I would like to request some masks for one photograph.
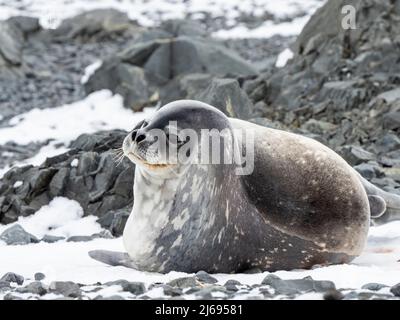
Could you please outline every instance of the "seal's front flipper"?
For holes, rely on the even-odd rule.
[[[124,266],[130,268],[136,269],[135,265],[134,264],[127,253],[110,251],[104,250],[92,250],[94,251],[89,251],[89,256],[93,259],[112,266]]]
[[[368,195],[368,199],[369,201],[371,218],[375,219],[380,217],[386,212],[386,208],[387,209],[385,200],[380,196],[376,195]]]

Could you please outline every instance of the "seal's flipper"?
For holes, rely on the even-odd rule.
[[[110,251],[104,250],[92,250],[94,251],[89,251],[89,256],[93,259],[112,266],[124,266],[130,268],[136,269],[135,265],[134,264],[127,253]]]
[[[371,210],[371,217],[375,225],[378,225],[392,221],[400,220],[400,195],[388,192],[381,189],[371,183],[364,178],[359,175],[362,183],[368,196],[369,201]],[[379,212],[383,210],[383,205],[378,203],[382,201],[379,198],[383,200],[385,204],[385,209],[382,214]]]
[[[385,200],[380,196],[376,195],[368,195],[368,197],[370,208],[371,218],[375,219],[380,217],[386,212],[386,208],[387,209]]]

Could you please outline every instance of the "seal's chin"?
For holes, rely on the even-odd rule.
[[[150,163],[141,157],[132,152],[128,152],[124,154],[134,163],[147,169],[152,171],[156,171],[168,169],[174,169],[177,165],[178,164],[158,163]]]

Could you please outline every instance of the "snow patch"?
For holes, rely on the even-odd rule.
[[[103,229],[101,227],[96,221],[98,217],[92,216],[83,217],[83,210],[78,202],[62,197],[55,197],[48,205],[44,206],[33,215],[26,217],[20,217],[16,223],[5,225],[0,225],[0,233],[15,224],[19,224],[28,232],[34,235],[39,239],[46,235],[61,236],[66,238],[77,235],[82,236],[89,236],[93,234],[98,233]]]
[[[293,58],[294,54],[290,49],[287,48],[284,50],[278,55],[277,60],[275,65],[277,68],[281,68],[285,66],[289,60]]]
[[[16,181],[13,186],[13,188],[17,188],[23,185],[23,181]]]
[[[84,100],[58,107],[49,109],[34,109],[26,113],[16,116],[11,119],[9,124],[14,126],[0,129],[0,145],[9,141],[13,141],[19,144],[24,144],[51,139],[66,143],[76,138],[83,133],[92,133],[102,130],[121,129],[130,130],[134,124],[152,112],[152,108],[147,108],[142,112],[134,112],[123,107],[121,96],[112,94],[109,90],[100,90],[89,95]]]
[[[78,167],[79,161],[78,159],[74,159],[70,164],[71,167]]]
[[[102,61],[100,60],[97,61],[90,65],[85,68],[84,74],[81,79],[81,84],[86,84],[89,79],[102,65]]]

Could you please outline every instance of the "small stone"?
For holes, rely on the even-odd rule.
[[[16,291],[20,293],[29,293],[39,295],[41,296],[46,294],[47,292],[47,290],[45,286],[41,282],[37,281],[31,283],[26,286],[21,288],[17,288]]]
[[[67,242],[87,242],[93,240],[93,237],[91,236],[72,236],[67,239]]]
[[[181,277],[183,278],[178,278],[171,281],[167,284],[173,287],[183,288],[194,287],[198,285],[198,283],[195,277]]]
[[[22,285],[24,281],[24,277],[20,275],[11,272],[7,272],[1,279],[0,277],[0,281],[4,281],[10,283],[15,283],[19,285]]]
[[[271,286],[275,291],[276,294],[280,294],[291,295],[303,293],[308,292],[324,292],[336,289],[334,283],[330,281],[320,281],[314,280],[310,277],[308,277],[301,279],[287,280],[283,280],[278,277],[274,275],[268,275],[262,282],[262,284]]]
[[[23,300],[23,298],[16,296],[11,293],[6,294],[3,298],[3,300]]]
[[[374,155],[371,153],[358,146],[344,146],[341,150],[340,154],[341,153],[343,157],[350,165],[355,166],[360,164],[364,162],[367,162],[374,159]]]
[[[51,283],[49,287],[51,292],[57,293],[62,295],[66,297],[76,298],[80,297],[82,293],[80,288],[79,285],[73,282],[69,281],[64,282],[62,281],[55,281]]]
[[[36,281],[40,281],[44,279],[45,279],[45,275],[44,274],[39,272],[40,273],[35,273],[34,278]]]
[[[54,243],[65,239],[64,237],[48,235],[46,235],[40,240],[43,242],[50,243]]]
[[[128,283],[122,286],[123,290],[131,293],[134,295],[139,295],[143,294],[146,290],[145,285],[141,282],[128,282]]]
[[[213,284],[218,282],[218,280],[208,274],[208,273],[204,271],[200,271],[196,273],[196,276],[197,280],[204,283]]]
[[[11,227],[5,230],[0,236],[0,240],[4,241],[8,245],[22,245],[39,242],[39,241],[36,237],[29,233],[24,230],[19,224],[16,224]]]
[[[5,289],[10,289],[11,287],[10,288],[10,283],[5,281],[0,281],[0,290]]]
[[[386,285],[377,283],[369,283],[364,285],[363,284],[362,289],[374,291],[378,291],[389,286]]]
[[[164,285],[162,286],[163,288],[164,294],[170,296],[181,296],[183,294],[182,289],[176,287],[172,287],[168,285]]]
[[[345,297],[344,296],[340,291],[336,290],[329,290],[323,294],[323,299],[326,300],[341,300]]]
[[[244,271],[245,274],[257,274],[262,273],[262,270],[260,268],[254,267],[255,268],[251,268]]]
[[[397,284],[391,287],[390,291],[394,296],[399,297],[400,297],[400,283]]]

